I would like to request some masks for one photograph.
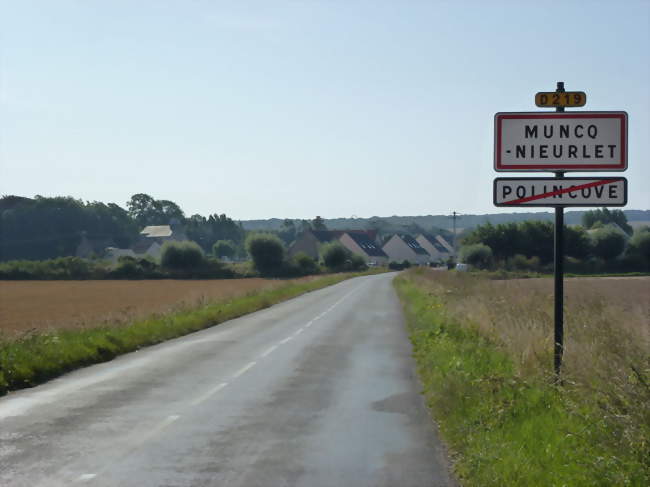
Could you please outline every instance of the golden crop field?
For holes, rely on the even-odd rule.
[[[163,313],[184,307],[195,306],[203,302],[223,300],[288,283],[286,281],[256,278],[241,279],[205,280],[146,280],[138,281],[116,280],[88,281],[0,281],[0,333],[11,336],[20,335],[33,330],[95,326],[108,323],[127,323],[134,319],[156,313]]]

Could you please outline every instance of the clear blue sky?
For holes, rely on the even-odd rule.
[[[557,80],[566,81],[566,88],[588,92],[588,110],[626,110],[629,114],[629,208],[650,209],[650,1],[519,2],[351,1],[66,1],[0,0],[0,194],[65,196],[123,204],[138,191],[177,202],[189,214],[223,212],[236,219],[279,217],[295,218],[406,215],[498,212],[492,205],[493,155],[493,113],[534,110],[534,92],[554,89]]]

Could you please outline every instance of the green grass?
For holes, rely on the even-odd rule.
[[[650,459],[641,457],[648,450],[643,445],[636,451],[622,449],[617,432],[590,401],[584,401],[568,387],[557,387],[541,376],[525,377],[518,373],[506,349],[467,323],[459,323],[446,312],[442,297],[415,282],[411,274],[404,274],[395,279],[395,286],[403,303],[418,369],[427,402],[454,459],[454,468],[462,484],[468,486],[650,486]]]
[[[277,303],[320,288],[335,284],[349,278],[381,272],[374,270],[364,273],[352,273],[324,276],[305,283],[292,283],[272,289],[253,293],[226,301],[206,305],[195,309],[162,315],[157,315],[125,325],[81,329],[59,330],[54,332],[37,334],[17,340],[0,340],[0,396],[10,391],[37,385],[72,370],[92,364],[107,361],[119,355],[219,324],[226,321],[265,308]]]

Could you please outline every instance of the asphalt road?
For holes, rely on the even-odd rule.
[[[47,384],[0,398],[0,486],[52,487],[77,485],[123,487],[129,486],[346,487],[378,486],[395,487],[452,485],[447,465],[421,398],[399,304],[391,284],[392,273],[353,279],[194,334],[71,373]]]

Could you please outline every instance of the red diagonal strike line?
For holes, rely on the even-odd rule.
[[[502,204],[517,204],[550,197],[583,189],[604,185],[621,181],[623,179],[609,179],[607,180],[597,181],[581,185],[571,187],[551,192],[510,201],[509,202],[505,202]],[[563,180],[559,179],[558,182]]]

